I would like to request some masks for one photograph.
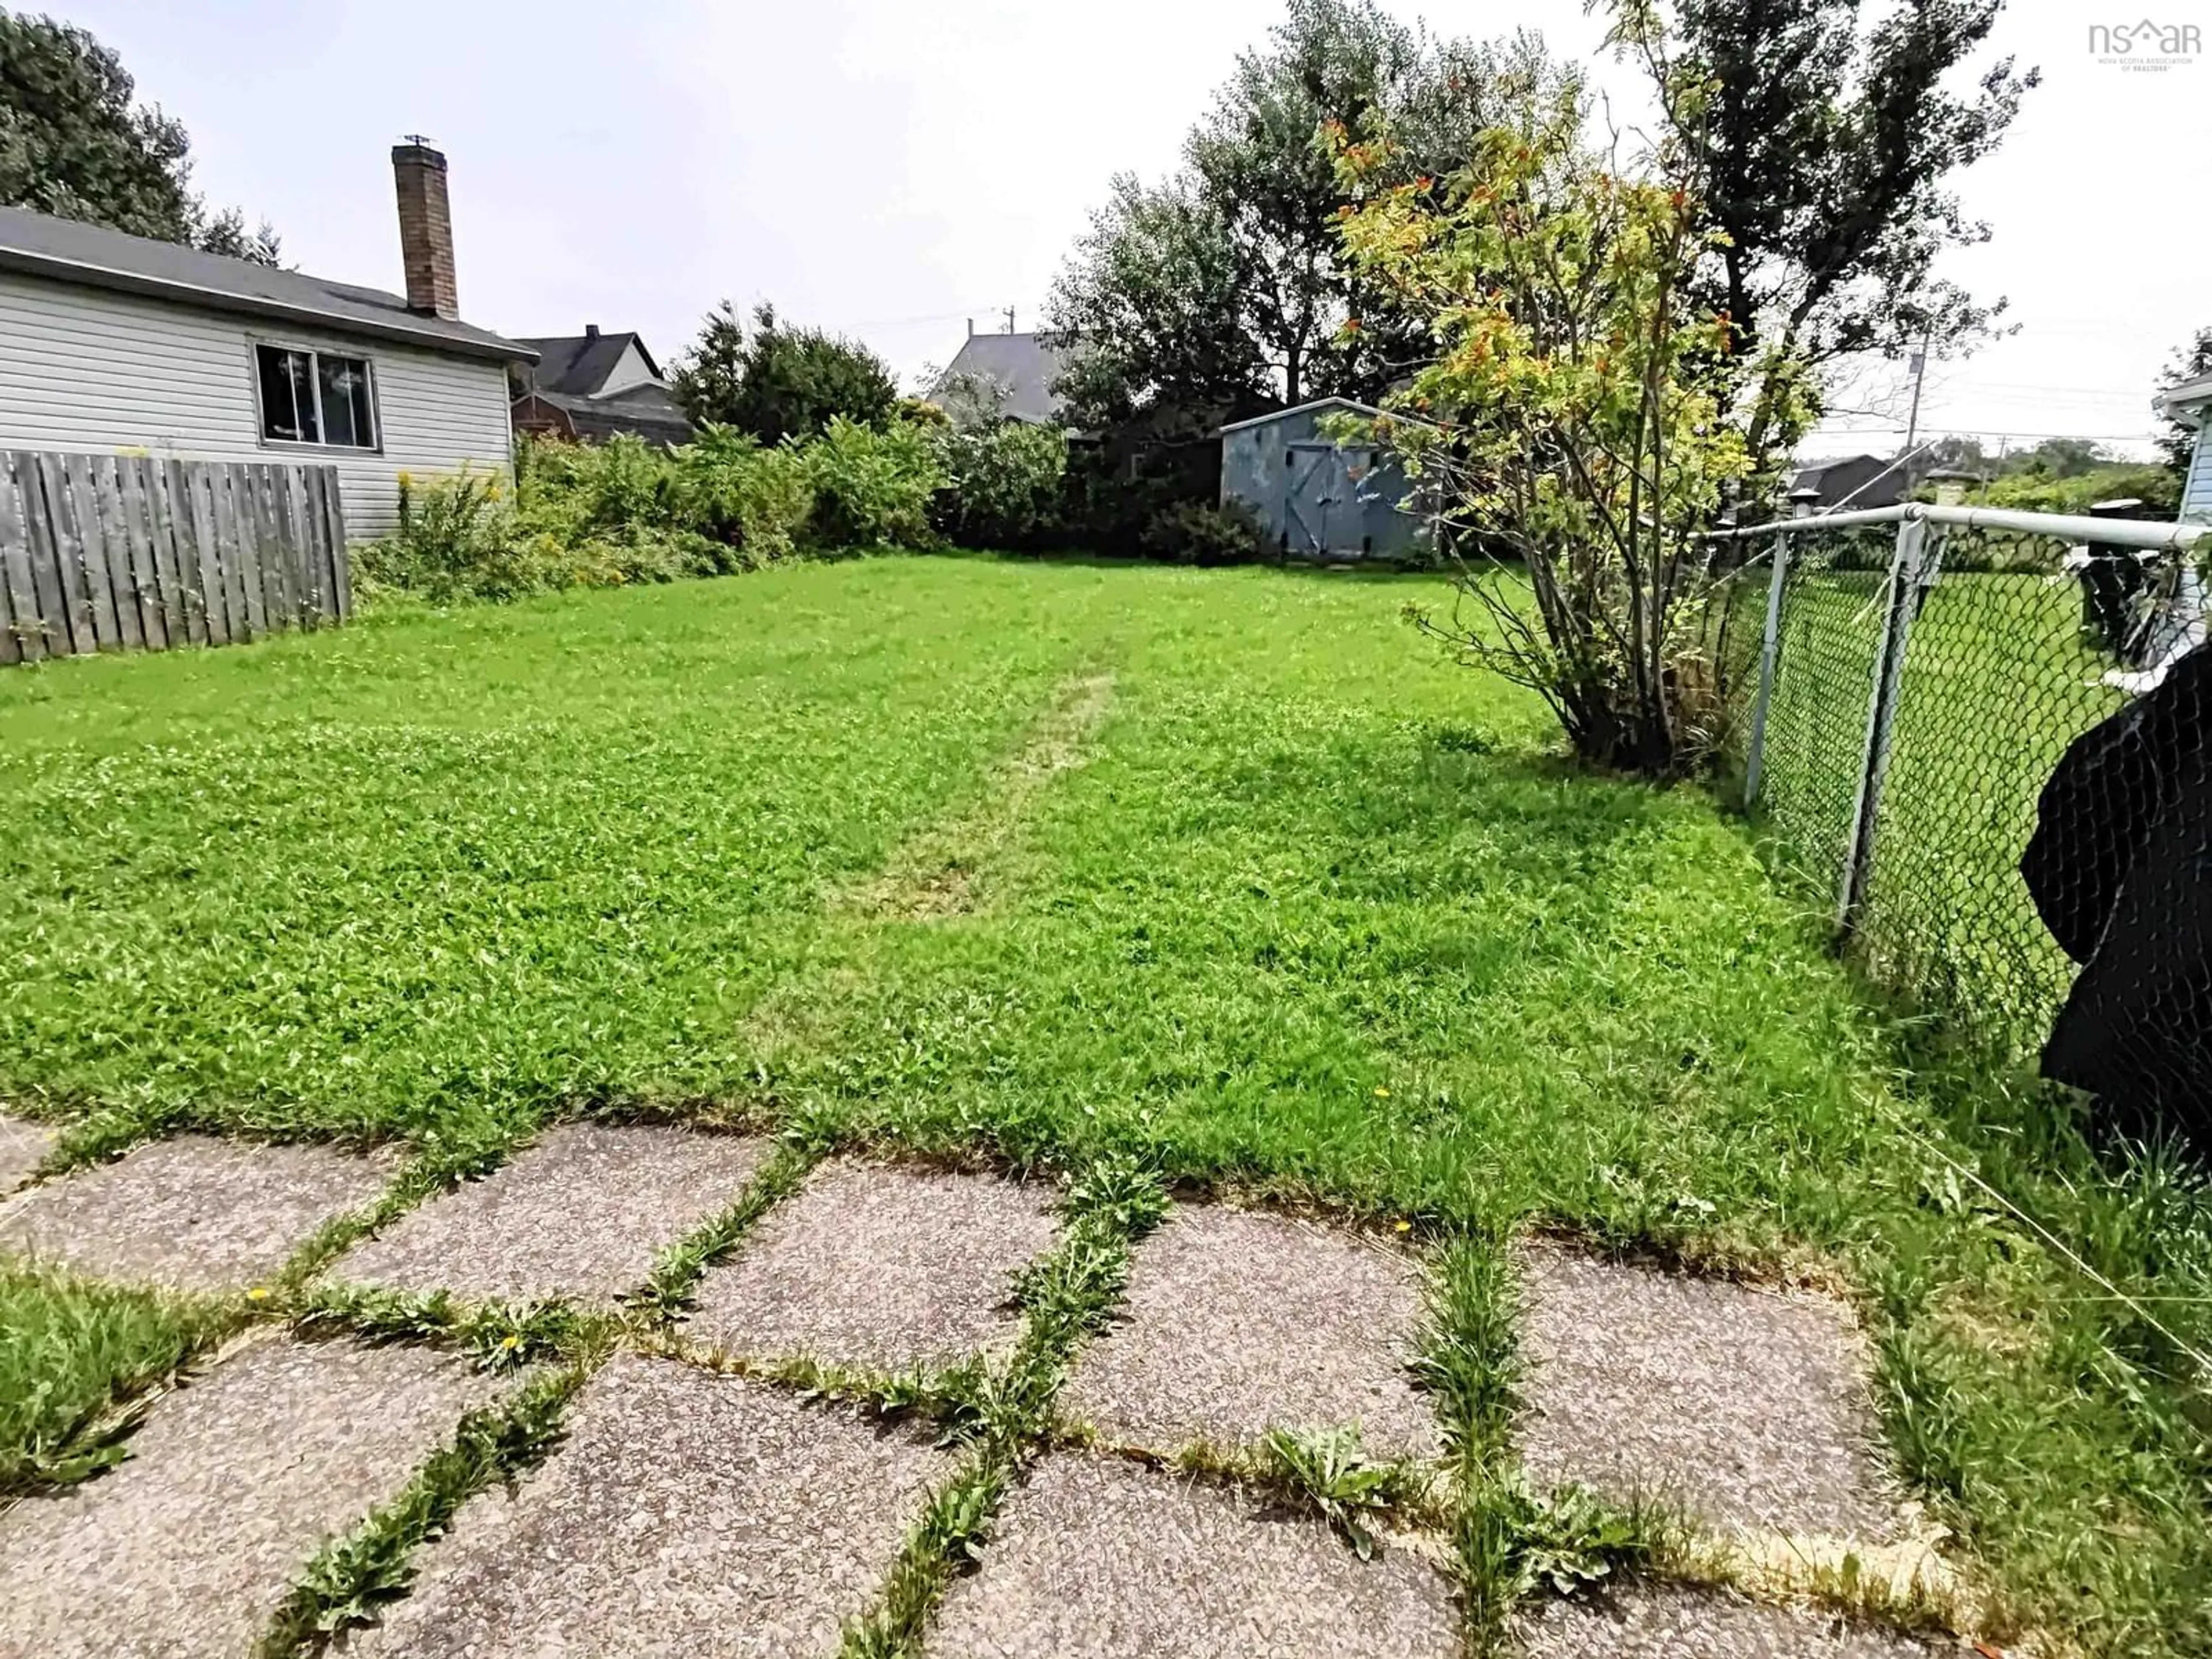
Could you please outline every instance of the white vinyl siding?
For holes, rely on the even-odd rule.
[[[2204,419],[2197,432],[2191,467],[2185,482],[2179,518],[2185,521],[2212,522],[2212,404],[2201,410]]]
[[[97,452],[136,448],[186,458],[325,461],[337,467],[349,538],[364,540],[388,531],[396,518],[398,475],[509,471],[513,456],[505,367],[490,361],[10,274],[0,274],[0,447]],[[374,453],[259,441],[252,344],[262,342],[339,351],[372,362],[380,450]]]

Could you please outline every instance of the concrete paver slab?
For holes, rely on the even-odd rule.
[[[955,1459],[922,1439],[766,1386],[669,1361],[620,1355],[596,1376],[569,1408],[567,1438],[548,1462],[508,1491],[494,1487],[464,1505],[449,1535],[417,1557],[422,1573],[410,1596],[386,1609],[383,1624],[349,1639],[349,1654],[422,1659],[476,1659],[493,1653],[619,1659],[711,1653],[720,1659],[834,1654],[842,1623],[872,1606],[931,1486],[950,1475]]]
[[[1009,1305],[1012,1276],[1050,1248],[1055,1233],[1052,1189],[979,1176],[941,1173],[837,1159],[818,1170],[793,1198],[765,1216],[732,1261],[709,1273],[702,1282],[688,1332],[698,1339],[748,1355],[793,1355],[886,1370],[951,1364],[983,1350],[1004,1348],[1018,1334],[1018,1317]]]
[[[373,1201],[385,1186],[394,1164],[388,1156],[365,1157],[324,1146],[254,1144],[185,1134],[137,1148],[119,1161],[78,1171],[0,1204],[0,1249],[52,1260],[88,1274],[206,1291],[239,1288],[275,1278],[292,1252],[331,1217]]]
[[[1605,1261],[1545,1244],[1521,1252],[1528,1413],[1521,1428],[1524,1462],[1540,1484],[1578,1483],[1616,1498],[1646,1493],[1677,1501],[1711,1525],[1875,1539],[1897,1537],[1902,1523],[1876,1455],[1863,1345],[1844,1309],[1824,1297],[1777,1292]]]
[[[56,1132],[48,1125],[0,1115],[0,1195],[12,1191],[27,1179],[45,1157],[56,1139]]]
[[[1460,1648],[1449,1587],[1433,1567],[1388,1547],[1366,1564],[1315,1517],[1285,1514],[1249,1492],[1193,1483],[1183,1477],[1112,1458],[1048,1456],[1005,1502],[975,1573],[951,1585],[924,1650],[933,1659],[1449,1659]]]
[[[247,1652],[319,1546],[398,1494],[421,1461],[448,1438],[465,1413],[491,1400],[498,1385],[456,1358],[423,1349],[278,1340],[255,1346],[157,1402],[131,1443],[131,1457],[114,1471],[53,1497],[26,1499],[0,1516],[0,1652],[57,1659],[237,1659]]]
[[[336,1279],[420,1291],[447,1290],[468,1300],[571,1300],[607,1303],[647,1280],[657,1250],[678,1241],[735,1201],[771,1152],[767,1141],[657,1126],[573,1124],[556,1127],[495,1172],[430,1200],[349,1252],[331,1270]]]
[[[1255,1443],[1273,1426],[1319,1427],[1358,1424],[1370,1452],[1430,1455],[1442,1444],[1431,1409],[1407,1372],[1423,1310],[1420,1269],[1413,1259],[1380,1244],[1308,1221],[1219,1206],[1178,1205],[1157,1232],[1135,1247],[1123,1321],[1081,1356],[1060,1401],[1066,1413],[1091,1421],[1109,1442],[1165,1452],[1199,1440],[1221,1445]]]
[[[1722,1592],[1674,1586],[1634,1584],[1595,1598],[1548,1601],[1517,1620],[1524,1659],[1930,1659],[1935,1650],[1917,1639],[1820,1612],[1782,1609],[1757,1605]]]

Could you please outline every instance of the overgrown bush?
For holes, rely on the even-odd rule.
[[[820,438],[800,449],[816,497],[811,528],[816,542],[825,548],[921,547],[930,542],[929,508],[933,498],[947,480],[930,434],[909,423],[896,422],[881,431],[836,416],[831,419]]]
[[[695,442],[676,452],[679,499],[688,522],[701,533],[737,551],[739,564],[753,568],[789,558],[801,549],[815,507],[816,495],[810,467],[803,451],[788,446],[764,447],[736,428],[711,424],[702,428]]]
[[[356,569],[362,586],[372,592],[380,587],[405,590],[441,603],[461,598],[512,599],[568,584],[519,526],[501,480],[473,476],[465,471],[455,476],[417,483],[403,473],[398,483],[398,526],[392,533],[361,549]]]
[[[1255,513],[1242,501],[1221,505],[1178,504],[1156,513],[1139,537],[1139,545],[1149,556],[1184,564],[1214,566],[1249,562],[1264,556],[1267,551],[1266,528]]]
[[[990,420],[965,428],[949,422],[935,430],[936,448],[947,480],[933,504],[933,518],[939,529],[955,543],[968,547],[1023,550],[1035,547],[1059,527],[1068,456],[1067,436],[1061,428]]]

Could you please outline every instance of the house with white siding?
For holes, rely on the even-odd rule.
[[[98,453],[140,452],[185,459],[324,461],[338,471],[348,538],[373,538],[394,524],[400,475],[512,470],[509,371],[536,361],[532,348],[459,320],[444,155],[416,142],[392,149],[405,286],[404,295],[315,277],[15,208],[0,208],[0,448]]]
[[[2155,400],[2160,414],[2197,428],[2191,464],[2185,480],[2179,517],[2184,521],[2212,522],[2212,376],[2206,376],[2168,388]]]

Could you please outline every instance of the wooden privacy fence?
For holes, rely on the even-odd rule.
[[[162,649],[186,644],[223,645],[345,618],[351,612],[349,579],[338,481],[334,467],[16,451],[0,453],[0,665],[102,650]]]

